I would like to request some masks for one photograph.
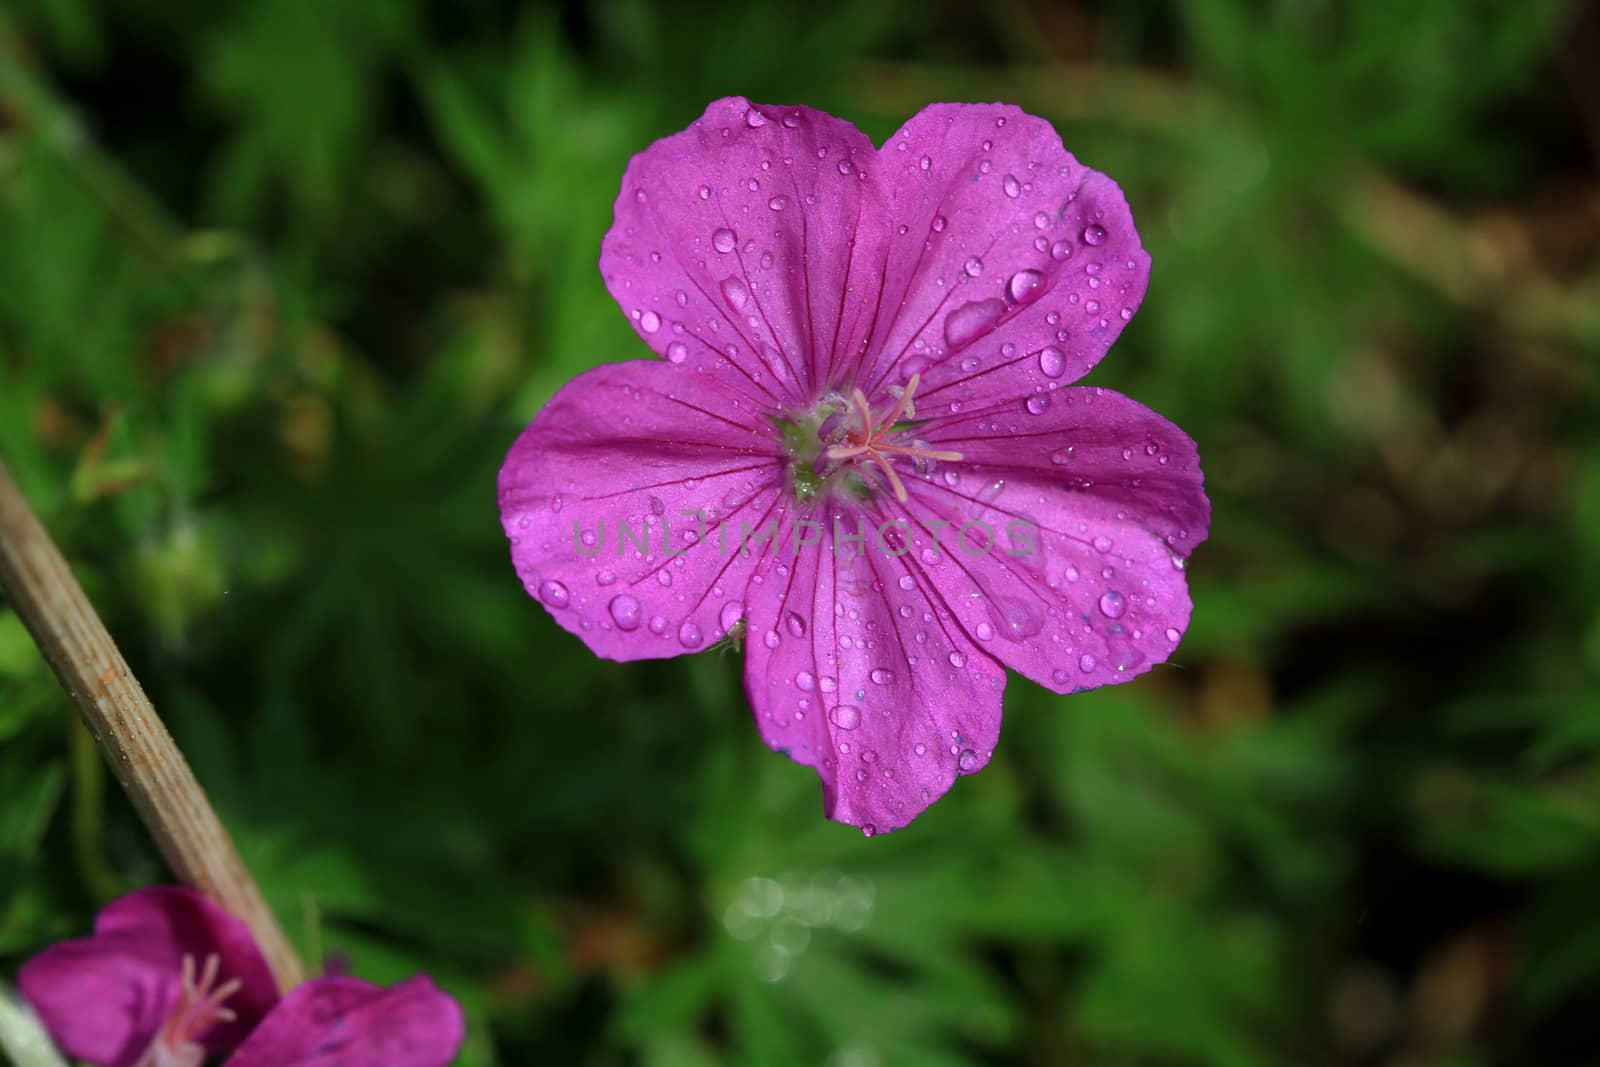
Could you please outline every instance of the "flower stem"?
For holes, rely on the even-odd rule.
[[[284,992],[303,979],[302,966],[189,766],[59,552],[4,465],[0,461],[0,586],[39,646],[152,835],[176,877],[204,893],[248,925]]]

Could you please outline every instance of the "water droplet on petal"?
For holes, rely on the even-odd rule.
[[[686,648],[692,649],[700,646],[704,639],[701,629],[693,620],[686,620],[680,627],[678,633],[679,642]]]
[[[734,309],[739,310],[745,306],[750,296],[748,288],[742,279],[735,276],[729,276],[722,281],[721,289],[725,297]]]
[[[966,773],[970,773],[977,769],[979,765],[979,760],[975,752],[970,749],[963,749],[960,753],[958,759],[958,766],[961,772]]]
[[[625,631],[631,631],[637,629],[641,621],[641,605],[637,599],[627,594],[620,594],[612,598],[609,604],[609,611],[618,628]]]
[[[1008,198],[1014,199],[1020,195],[1021,189],[1021,185],[1017,178],[1012,174],[1005,175],[1002,183],[1003,191]]]
[[[708,200],[711,194],[711,190],[709,186],[703,185],[699,187],[698,192],[699,198],[703,200]]]
[[[782,211],[786,206],[788,201],[786,196],[778,195],[771,198],[768,203],[769,208],[774,211]]]
[[[961,651],[953,651],[949,653],[948,660],[952,667],[959,669],[963,668],[966,662],[966,657]]]
[[[1099,552],[1106,553],[1112,549],[1114,543],[1111,538],[1103,535],[1095,537],[1092,542],[1093,547]]]
[[[786,625],[789,631],[793,636],[798,638],[804,636],[806,632],[806,624],[804,619],[797,613],[793,612],[789,612],[786,618]]]
[[[1081,671],[1088,673],[1095,670],[1097,663],[1096,659],[1093,655],[1085,653],[1079,658],[1079,666]]]
[[[1066,367],[1066,358],[1062,350],[1053,346],[1049,346],[1041,350],[1039,357],[1039,363],[1040,371],[1047,377],[1054,379],[1060,378],[1064,374]]]
[[[736,244],[736,237],[732,230],[727,228],[719,228],[713,232],[712,239],[713,248],[719,253],[724,254],[732,252]]]
[[[738,601],[728,601],[721,610],[719,617],[719,625],[723,633],[731,633],[744,617],[744,605]]]
[[[644,311],[639,318],[639,323],[641,328],[644,332],[653,334],[659,330],[661,323],[659,315],[653,311]]]
[[[971,277],[977,277],[983,272],[983,261],[978,257],[974,256],[969,258],[964,265],[964,270],[967,275]]]
[[[1126,612],[1126,602],[1122,595],[1114,591],[1108,591],[1099,599],[1099,608],[1102,614],[1111,619],[1121,618]]]
[[[873,683],[881,686],[890,684],[893,680],[893,673],[883,668],[877,668],[870,671],[869,678]]]
[[[834,707],[829,713],[829,720],[839,729],[849,731],[859,727],[861,720],[861,712],[859,708],[853,705],[840,704]]]
[[[540,597],[545,603],[553,607],[562,608],[568,605],[570,598],[568,588],[559,581],[551,580],[545,580],[539,588]]]
[[[946,218],[941,215],[937,215],[932,219],[931,226],[932,232],[941,232],[946,228],[947,222]]]
[[[1107,238],[1107,230],[1098,224],[1090,224],[1083,230],[1082,237],[1084,243],[1093,246],[1098,246],[1104,243]]]
[[[944,328],[946,343],[952,347],[959,347],[977,338],[989,330],[1005,311],[1005,303],[996,297],[967,303],[949,313],[946,318]]]
[[[1044,277],[1041,272],[1030,269],[1025,269],[1017,272],[1010,280],[1008,284],[1008,292],[1012,300],[1019,304],[1029,302],[1037,296]]]
[[[1028,397],[1025,403],[1025,408],[1031,415],[1041,415],[1049,408],[1050,398],[1043,394],[1037,394]]]
[[[688,352],[686,345],[680,341],[673,341],[667,346],[666,353],[666,357],[670,362],[675,364],[684,362],[687,356]]]
[[[752,128],[758,128],[765,125],[767,121],[764,115],[755,108],[751,108],[746,115],[746,121],[748,126]]]

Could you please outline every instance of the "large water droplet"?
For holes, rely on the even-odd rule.
[[[1050,398],[1043,394],[1036,394],[1028,397],[1025,403],[1025,408],[1031,415],[1041,415],[1049,408]]]
[[[738,601],[728,601],[721,610],[719,617],[719,625],[723,633],[731,633],[742,620],[744,615],[744,605]]]
[[[661,325],[661,321],[659,316],[656,312],[647,310],[642,313],[639,318],[639,323],[642,330],[646,333],[652,334],[658,331]]]
[[[539,588],[540,598],[547,604],[556,608],[563,608],[567,606],[570,600],[569,592],[566,586],[559,581],[551,580],[545,580]]]
[[[727,228],[718,228],[712,234],[712,244],[717,253],[726,254],[732,252],[736,244],[736,237],[732,230]]]
[[[690,649],[697,648],[703,643],[704,637],[700,627],[692,620],[686,620],[680,627],[678,633],[678,639],[683,646]]]
[[[743,309],[749,299],[749,290],[743,280],[735,276],[730,276],[721,282],[721,290],[728,301],[736,310]]]
[[[1013,275],[1008,284],[1008,293],[1013,301],[1020,304],[1029,302],[1037,297],[1044,278],[1041,272],[1030,269],[1024,269]]]
[[[1127,606],[1124,597],[1115,591],[1107,591],[1099,600],[1099,608],[1102,614],[1111,619],[1121,618],[1126,612]]]
[[[963,268],[966,274],[971,277],[977,277],[982,273],[984,265],[981,258],[975,256],[969,258],[965,263]]]
[[[986,333],[1005,312],[1005,303],[996,297],[967,303],[951,312],[946,318],[944,328],[946,343],[952,347],[960,347]]]
[[[859,727],[861,720],[861,712],[859,708],[853,705],[840,704],[834,707],[829,713],[829,720],[839,729],[849,731]]]
[[[640,624],[642,615],[640,602],[629,594],[620,594],[612,598],[609,604],[609,611],[618,628],[627,631],[636,630]]]
[[[886,669],[882,668],[876,668],[871,671],[869,675],[870,680],[875,684],[882,686],[892,683],[894,675]]]
[[[1103,244],[1107,238],[1107,230],[1098,224],[1090,224],[1083,230],[1082,237],[1084,243],[1093,246],[1098,246]]]
[[[1060,378],[1064,374],[1066,367],[1066,357],[1062,350],[1053,346],[1048,346],[1041,350],[1039,357],[1039,363],[1040,371],[1047,377],[1054,379]]]
[[[1002,596],[996,597],[991,596],[986,601],[988,612],[1000,635],[1013,642],[1018,642],[1041,633],[1044,622],[1043,610],[1038,606],[1023,599]]]
[[[687,346],[682,341],[673,341],[667,346],[666,353],[666,358],[672,363],[682,363],[686,359],[688,352]]]
[[[1093,672],[1097,665],[1097,659],[1091,654],[1086,653],[1079,657],[1079,664],[1080,670],[1086,673]]]

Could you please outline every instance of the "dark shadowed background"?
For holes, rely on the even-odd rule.
[[[488,0],[0,0],[0,451],[60,540],[305,952],[383,982],[426,969],[465,1003],[473,1027],[461,1064],[871,1067],[985,1065],[1555,1065],[1600,1063],[1600,246],[1600,12],[1547,2],[805,3],[512,5]],[[995,760],[903,832],[875,839],[823,820],[815,776],[763,747],[744,704],[735,654],[624,666],[597,661],[524,593],[509,564],[493,484],[506,447],[557,385],[594,363],[644,356],[594,265],[626,160],[728,93],[828,109],[882,139],[930,100],[1007,100],[1052,120],[1078,158],[1122,182],[1155,264],[1146,305],[1090,382],[1128,391],[1198,439],[1216,512],[1212,535],[1190,563],[1195,623],[1172,662],[1130,685],[1063,699],[1014,680]],[[165,872],[16,618],[0,604],[0,975],[52,940],[84,933],[98,904]]]

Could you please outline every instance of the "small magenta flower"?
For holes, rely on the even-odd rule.
[[[1048,123],[1005,105],[932,104],[879,149],[849,124],[808,108],[761,106],[738,98],[715,101],[690,129],[653,144],[628,166],[599,264],[606,283],[639,335],[663,359],[599,366],[559,390],[514,445],[499,476],[500,505],[518,575],[558,622],[601,656],[623,661],[691,653],[722,637],[745,643],[745,685],[765,741],[820,774],[828,816],[874,833],[904,826],[963,775],[984,767],[998,738],[1005,667],[1061,693],[1128,680],[1171,655],[1190,619],[1184,560],[1208,532],[1209,510],[1194,442],[1163,418],[1114,391],[1071,385],[1096,364],[1140,306],[1150,265],[1118,185],[1072,158]]]
[[[111,903],[98,915],[93,936],[52,946],[22,966],[18,986],[56,1043],[71,1057],[102,1067],[197,1067],[209,1057],[234,1052],[224,1067],[325,1067],[336,1062],[347,1067],[441,1067],[452,1060],[462,1040],[464,1022],[459,1007],[422,975],[388,990],[351,978],[323,978],[305,982],[280,1001],[270,972],[246,926],[195,891],[163,885],[136,891]]]

